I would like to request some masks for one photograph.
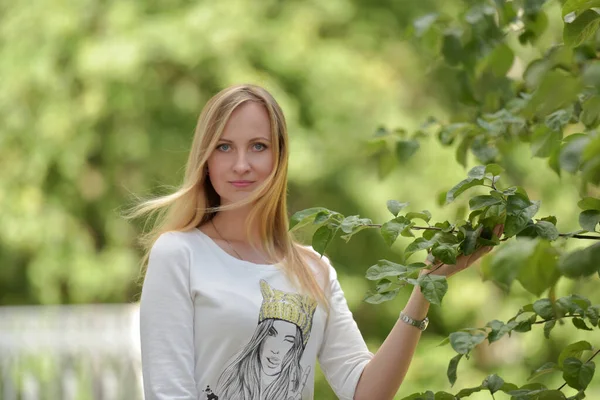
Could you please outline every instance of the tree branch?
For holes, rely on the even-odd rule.
[[[586,363],[591,361],[594,357],[600,353],[600,349],[598,349],[586,362]],[[566,382],[562,384],[561,387],[558,388],[558,390],[560,390],[567,384]]]
[[[577,234],[563,233],[559,233],[559,237],[564,237],[582,239],[600,240],[600,236],[585,235]],[[418,230],[428,230],[441,231],[444,229],[437,227],[430,227],[414,226],[409,229]],[[365,226],[376,228],[381,228],[383,224],[366,224]],[[455,231],[454,229],[448,233],[454,233]],[[505,238],[500,241],[505,241],[509,239]]]

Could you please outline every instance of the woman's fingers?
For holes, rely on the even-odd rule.
[[[504,228],[504,224],[498,224],[498,225],[494,227],[493,232],[497,235],[495,236],[499,237],[503,234]]]

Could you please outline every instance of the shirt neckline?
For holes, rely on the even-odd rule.
[[[204,239],[204,241],[214,248],[217,252],[230,261],[239,264],[255,268],[274,270],[280,270],[279,264],[263,264],[255,263],[237,258],[227,252],[220,246],[209,236],[196,227],[194,229],[197,234]]]

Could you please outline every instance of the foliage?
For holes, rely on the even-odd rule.
[[[450,334],[447,341],[458,354],[449,363],[447,374],[451,384],[456,383],[458,362],[486,340],[491,343],[512,332],[529,332],[535,324],[544,324],[543,334],[547,339],[558,320],[569,318],[576,329],[589,330],[597,328],[600,305],[594,305],[585,297],[576,294],[555,300],[553,292],[559,278],[580,279],[600,275],[600,241],[600,215],[599,198],[585,193],[600,184],[600,136],[596,129],[600,123],[600,84],[596,54],[600,45],[597,35],[600,19],[596,2],[569,0],[562,4],[564,22],[563,43],[548,47],[543,56],[530,62],[520,75],[514,68],[515,55],[508,37],[515,32],[521,45],[538,41],[549,25],[544,1],[474,1],[457,19],[437,13],[426,15],[414,21],[411,34],[432,53],[432,63],[449,76],[455,91],[446,90],[456,98],[451,121],[445,123],[431,117],[411,136],[403,129],[378,129],[369,145],[378,163],[380,177],[386,177],[398,162],[405,163],[419,148],[419,139],[433,134],[446,146],[456,145],[456,161],[465,167],[469,150],[480,164],[470,169],[465,179],[448,189],[441,198],[441,203],[450,204],[470,189],[481,186],[489,188],[488,194],[468,198],[470,213],[466,220],[433,222],[429,210],[400,213],[409,204],[396,200],[388,200],[387,207],[393,218],[378,225],[357,215],[345,216],[337,212],[321,208],[302,211],[294,215],[292,230],[311,224],[318,227],[312,239],[312,246],[322,254],[341,229],[345,241],[364,229],[377,229],[387,245],[391,246],[399,236],[415,238],[404,250],[400,263],[384,259],[367,269],[366,278],[376,282],[375,290],[366,296],[365,301],[376,304],[393,299],[404,285],[418,285],[429,302],[440,305],[448,289],[445,278],[420,272],[426,264],[406,261],[417,251],[428,250],[430,261],[454,264],[459,254],[469,255],[482,246],[502,246],[483,262],[483,275],[507,292],[515,280],[537,297],[548,291],[549,295],[521,308],[518,314],[507,322],[492,320],[483,328],[471,328]],[[580,176],[582,199],[578,202],[580,231],[559,233],[554,215],[536,218],[542,200],[531,200],[525,187],[499,187],[504,160],[518,142],[528,143],[532,156],[547,159],[547,164],[559,177],[565,172]],[[589,342],[576,342],[564,348],[557,362],[540,367],[532,376],[560,370],[566,384],[579,392],[571,398],[583,398],[595,370],[593,359],[581,360],[582,352],[593,350]],[[535,383],[519,387],[491,374],[480,386],[462,390],[455,394],[429,391],[408,396],[404,399],[450,399],[466,397],[482,390],[503,391],[514,399],[565,399],[563,392]],[[589,240],[593,245],[567,252],[561,244],[568,239]],[[505,225],[503,238],[492,235],[492,228],[500,223]],[[415,220],[423,220],[427,226],[418,226]],[[423,231],[418,238],[414,232]]]

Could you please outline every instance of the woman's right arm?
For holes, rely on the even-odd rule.
[[[150,252],[148,266],[142,290],[140,305],[140,327],[143,377],[145,400],[198,400],[198,395],[195,384],[194,369],[194,306],[190,290],[189,251],[176,233],[165,233],[158,238]]]

